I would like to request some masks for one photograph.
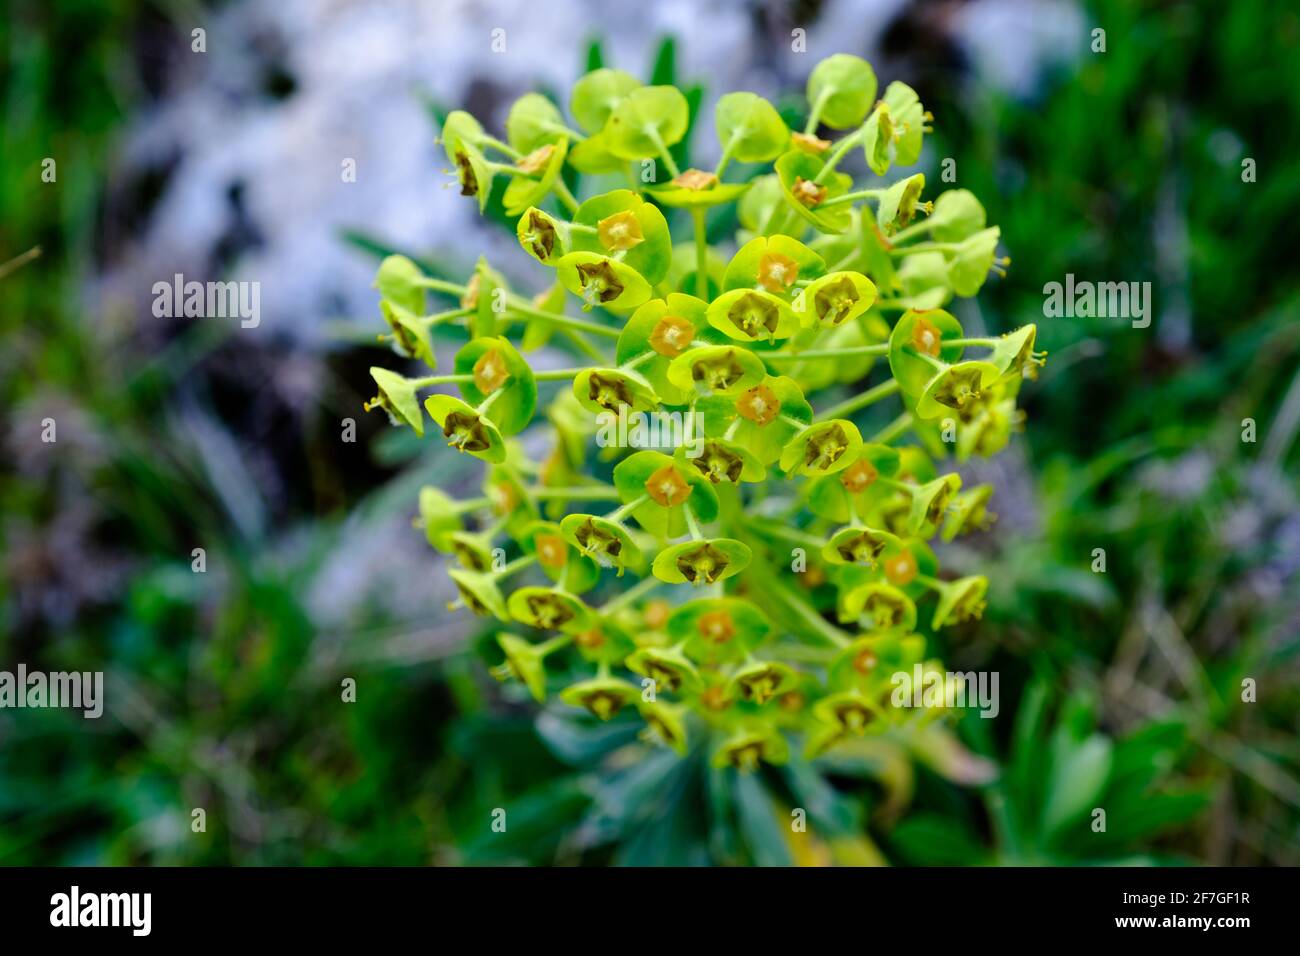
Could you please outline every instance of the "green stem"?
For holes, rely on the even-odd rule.
[[[708,291],[707,260],[708,247],[706,233],[705,209],[701,208],[693,208],[691,212],[694,223],[694,236],[696,251],[697,279],[697,293],[699,298],[708,301]]]
[[[765,519],[750,519],[749,524],[761,533],[797,544],[802,546],[814,548],[818,550],[825,544],[825,540],[814,535],[781,524],[773,523]]]
[[[414,283],[428,289],[462,298],[467,291],[465,285],[429,277],[423,277]]]
[[[681,174],[667,147],[662,140],[657,129],[652,127],[644,131],[655,146],[660,158],[664,163],[672,177],[675,178]]]
[[[592,343],[581,333],[568,328],[562,328],[558,331],[581,352],[601,366],[609,365],[609,359]]]
[[[538,500],[550,500],[554,499],[565,500],[573,499],[584,500],[619,500],[621,496],[616,488],[606,485],[553,487],[529,489],[529,494]]]
[[[904,256],[917,253],[932,252],[949,252],[960,249],[960,244],[954,243],[924,242],[902,247],[895,247],[890,249],[890,254],[894,256]],[[893,238],[895,239],[903,233],[899,233]]]
[[[576,142],[583,142],[587,137],[583,134],[563,124],[549,123],[544,123],[539,125],[541,129],[553,132],[558,133]]]
[[[912,417],[910,413],[904,412],[883,429],[867,441],[874,443],[887,444],[904,434],[912,425]]]
[[[714,175],[720,179],[730,161],[733,150],[740,137],[740,130],[733,133],[725,147],[714,170]]]
[[[837,654],[836,648],[815,647],[798,643],[786,643],[772,646],[769,651],[776,659],[813,664],[828,665]]]
[[[785,423],[797,429],[800,434],[810,428],[810,424],[801,421],[789,415],[782,414],[778,417]]]
[[[445,311],[421,317],[419,321],[430,327],[447,321],[451,321],[471,315],[476,310],[468,308],[460,308]]]
[[[857,411],[868,406],[881,399],[896,393],[901,389],[896,379],[891,379],[827,409],[816,416],[815,420],[821,420],[845,418]]]
[[[774,594],[818,634],[837,647],[846,647],[850,642],[850,638],[844,631],[827,621],[774,574],[765,583],[770,593]]]
[[[648,575],[632,587],[607,602],[599,609],[602,615],[609,615],[633,603],[647,594],[662,583],[658,578]]]
[[[784,199],[778,198],[769,214],[760,231],[760,235],[770,236],[775,234],[777,226],[787,211]]]
[[[605,515],[606,519],[619,524],[627,515],[650,499],[649,493],[647,493],[625,504],[611,512]]]
[[[557,177],[555,181],[554,190],[555,194],[566,207],[571,215],[576,212],[579,207],[579,203],[562,179]]]
[[[950,367],[947,363],[938,358],[918,349],[910,348],[909,353],[924,361],[937,371],[944,371]],[[943,342],[944,346],[949,343]]]
[[[580,368],[569,369],[549,370],[536,372],[534,376],[535,380],[539,382],[548,381],[562,381],[571,379],[586,369]]]
[[[572,635],[562,634],[554,637],[535,646],[535,651],[544,657],[568,645],[573,639]]]
[[[516,160],[521,157],[520,152],[516,150],[508,144],[494,137],[489,136],[485,136],[482,140],[483,145],[488,146]]]
[[[889,240],[892,245],[896,246],[901,242],[918,235],[927,235],[934,227],[934,219],[925,219],[911,225],[899,231],[890,237]]]
[[[620,330],[540,310],[519,296],[511,295],[505,299],[510,310],[524,316],[553,324],[557,327],[571,329],[616,339],[620,334]],[[419,286],[461,298],[467,293],[467,286],[444,280],[426,277],[416,281]]]
[[[511,575],[533,564],[537,559],[536,555],[532,554],[523,555],[507,564],[498,571],[492,572],[492,578],[499,580]]]
[[[651,360],[658,354],[652,348],[647,350],[620,364],[620,368],[632,370]]]
[[[417,390],[440,384],[449,384],[471,382],[475,378],[471,373],[459,374],[433,375],[407,380]]]
[[[702,540],[704,536],[701,531],[694,513],[689,504],[684,504],[683,509],[688,529],[691,539],[697,541]]]
[[[806,135],[813,135],[819,124],[822,111],[826,102],[831,94],[830,90],[824,90],[813,104],[803,132]]]
[[[550,323],[560,328],[566,328],[611,338],[618,338],[621,333],[618,329],[540,310],[516,298],[512,297],[507,299],[510,310],[533,319]]]
[[[880,344],[833,349],[807,350],[799,352],[774,352],[761,355],[764,360],[798,361],[806,359],[833,359],[852,356],[879,356],[888,354],[889,347],[887,343]]]
[[[861,142],[862,134],[861,126],[857,131],[844,137],[836,144],[836,148],[814,180],[815,183],[821,183],[824,178],[833,172],[845,154],[852,148]],[[883,190],[878,190],[874,192],[883,192]]]
[[[856,249],[842,258],[826,271],[832,273],[842,271],[849,265],[862,253]]]
[[[827,208],[854,202],[863,199],[880,198],[886,190],[880,189],[866,189],[844,194],[824,201],[816,207],[819,211]]]
[[[912,495],[916,490],[916,486],[890,478],[880,476],[876,480],[882,487],[886,487]]]

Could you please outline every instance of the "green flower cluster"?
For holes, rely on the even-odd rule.
[[[427,277],[406,257],[384,260],[376,282],[393,349],[436,370],[432,328],[461,327],[468,336],[447,373],[413,378],[375,367],[376,405],[423,436],[428,415],[449,446],[487,463],[483,497],[458,502],[432,486],[421,491],[419,524],[433,548],[455,557],[456,607],[516,625],[496,638],[504,657],[496,676],[521,681],[539,702],[558,687],[560,700],[604,719],[639,710],[649,735],[684,753],[690,740],[708,741],[717,764],[746,768],[786,759],[792,737],[813,757],[846,737],[937,716],[894,704],[901,677],[943,676],[918,628],[918,605],[925,604],[930,631],[980,616],[988,585],[983,576],[943,580],[928,541],[987,526],[990,486],[963,488],[959,473],[938,471],[936,460],[995,454],[1021,422],[1016,392],[1042,363],[1032,324],[1000,338],[969,338],[945,307],[954,295],[971,296],[1004,261],[995,257],[999,234],[972,193],[953,189],[925,202],[922,173],[863,189],[837,167],[856,148],[876,177],[917,162],[930,119],[913,90],[895,81],[878,100],[875,72],[857,56],[835,55],[817,64],[807,84],[809,112],[803,132],[792,132],[772,105],[753,93],[728,93],[715,107],[722,156],[713,171],[679,170],[672,153],[691,125],[687,98],[673,86],[643,86],[625,72],[599,68],[576,82],[569,109],[576,130],[548,98],[529,93],[512,105],[501,141],[463,111],[447,116],[441,138],[461,191],[484,207],[499,176],[521,247],[554,276],[549,289],[532,298],[513,291],[483,259],[466,285]],[[682,432],[668,453],[595,440],[615,416],[622,421],[677,423]],[[547,406],[555,443],[539,464],[513,439],[534,421],[542,384],[571,382]],[[581,368],[537,371],[524,356],[554,339],[590,360]],[[707,212],[736,203],[735,253],[706,241]],[[886,399],[902,404],[898,417],[866,438],[852,419],[863,408]],[[694,237],[675,243],[665,212],[690,218]],[[808,397],[846,386],[851,397],[816,411]],[[639,579],[596,607],[582,595],[626,582]],[[889,366],[883,383],[860,389],[879,358]],[[617,187],[576,198],[578,179]],[[450,308],[429,312],[428,292],[455,300]],[[443,384],[457,386],[459,396],[417,393]],[[570,296],[591,316],[566,314]],[[819,139],[821,129],[848,131],[835,140]]]

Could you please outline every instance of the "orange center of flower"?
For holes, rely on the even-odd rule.
[[[672,180],[672,184],[678,187],[694,191],[702,191],[714,187],[719,181],[716,175],[696,169],[691,169],[678,175]]]
[[[775,252],[765,252],[760,259],[758,273],[758,281],[767,290],[774,293],[782,293],[788,290],[798,278],[799,266],[795,260]]]
[[[623,211],[600,220],[597,227],[598,235],[602,245],[611,252],[625,251],[644,241],[640,223],[631,211]]]
[[[561,536],[553,534],[539,534],[535,541],[538,559],[540,563],[549,568],[559,568],[565,565],[567,557],[567,545]]]
[[[554,144],[548,144],[537,149],[518,160],[516,164],[519,169],[528,174],[537,173],[546,167],[555,149]]]
[[[506,514],[512,511],[518,503],[518,498],[514,486],[506,481],[500,481],[493,484],[488,490],[488,494],[496,510],[501,514]]]
[[[912,331],[912,343],[919,351],[932,356],[938,356],[940,352],[941,338],[940,332],[934,325],[924,318],[917,318]]]
[[[727,705],[726,696],[721,686],[713,686],[706,689],[701,695],[701,702],[707,707],[712,710],[719,711],[725,709]]]
[[[795,199],[805,206],[811,208],[821,203],[827,195],[827,189],[801,177],[797,177],[791,191]]]
[[[841,485],[852,494],[861,493],[878,479],[878,470],[869,462],[862,460],[849,467],[840,476]]]
[[[853,662],[853,666],[855,670],[864,675],[869,675],[875,668],[878,662],[876,654],[870,649],[864,649],[855,656]]]
[[[831,141],[803,133],[795,132],[791,134],[792,144],[801,150],[818,156],[832,145]]]
[[[702,636],[716,644],[721,644],[727,642],[734,636],[735,630],[734,622],[729,612],[722,610],[705,613],[698,620],[697,627]]]
[[[644,611],[644,619],[647,626],[653,629],[660,629],[666,624],[672,607],[666,600],[658,599],[648,603]]]
[[[602,631],[598,629],[593,629],[588,631],[577,634],[574,639],[576,644],[580,647],[586,649],[596,649],[604,645],[606,639]]]
[[[743,417],[761,426],[765,425],[773,421],[780,412],[781,404],[772,390],[765,385],[758,385],[744,392],[737,402],[737,411]]]
[[[691,496],[691,488],[673,465],[665,465],[654,473],[647,479],[645,487],[652,500],[664,507],[673,507],[683,503]]]
[[[480,274],[476,272],[471,277],[466,286],[466,290],[462,296],[460,304],[464,308],[473,308],[477,305],[480,287]]]
[[[916,577],[918,570],[915,556],[909,551],[900,551],[897,555],[886,560],[884,567],[887,579],[896,586],[902,586],[910,583]]]
[[[694,326],[684,318],[666,314],[655,326],[649,338],[649,343],[654,351],[666,357],[673,358],[681,354],[692,343],[695,333]]]
[[[483,393],[492,393],[502,386],[510,377],[505,362],[499,352],[495,349],[491,349],[480,356],[473,366],[474,385]]]

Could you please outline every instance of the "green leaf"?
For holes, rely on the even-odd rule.
[[[934,239],[941,242],[960,242],[985,227],[986,213],[978,199],[968,190],[958,189],[943,192],[937,198],[928,222]]]
[[[420,284],[425,277],[418,266],[408,257],[400,255],[389,255],[383,259],[375,277],[374,286],[379,292],[382,298],[390,301],[416,316],[423,316],[426,306],[425,290]]]
[[[627,95],[641,86],[638,80],[624,71],[606,68],[598,68],[581,77],[575,84],[571,94],[570,111],[579,125],[587,132],[594,134],[603,129],[612,111]]]
[[[876,98],[877,80],[871,65],[862,58],[848,54],[835,54],[819,62],[810,75],[807,85],[807,100],[815,112],[820,104],[819,118],[821,122],[834,129],[847,129],[860,124]]]
[[[968,827],[957,820],[935,814],[916,813],[911,815],[896,825],[890,833],[890,841],[905,863],[916,866],[979,866],[988,856]]]
[[[733,777],[733,792],[739,829],[755,864],[761,866],[792,866],[794,861],[785,836],[788,820],[781,820],[778,809],[757,775],[741,773]]]
[[[765,162],[774,159],[784,151],[790,140],[789,130],[773,106],[763,98],[748,92],[735,92],[722,96],[714,110],[717,133],[725,154],[743,162]]]
[[[563,116],[551,100],[539,93],[526,93],[513,103],[507,117],[505,125],[508,141],[512,147],[522,154],[527,154],[547,144],[553,144],[568,138]]]
[[[616,104],[608,120],[609,147],[610,152],[626,160],[661,156],[661,149],[681,141],[689,125],[689,107],[685,96],[676,87],[666,86],[639,87]]]
[[[568,149],[568,140],[560,136],[554,144],[550,144],[551,150],[545,165],[538,176],[520,174],[512,177],[503,196],[503,205],[507,216],[518,216],[530,207],[539,203],[552,191],[561,174]]]
[[[1097,805],[1109,779],[1112,761],[1112,742],[1102,735],[1093,735],[1077,746],[1069,747],[1054,760],[1050,775],[1046,800],[1042,816],[1042,831],[1049,836],[1069,824],[1085,825],[1086,815]]]

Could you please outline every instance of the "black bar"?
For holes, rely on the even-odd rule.
[[[818,938],[846,936],[875,944],[884,939],[943,942],[1068,941],[1101,937],[1150,941],[1198,936],[1229,942],[1260,931],[1275,935],[1295,927],[1291,872],[1265,869],[911,869],[907,870],[615,869],[50,869],[0,870],[0,923],[7,943],[37,938],[136,941],[130,915],[142,926],[142,913],[121,908],[118,927],[51,926],[58,893],[67,896],[66,917],[76,885],[83,913],[89,914],[87,895],[149,893],[149,940],[246,943],[278,940],[325,943],[405,936],[472,943],[478,936],[491,947],[516,936],[534,946],[605,945],[613,940],[589,935],[603,926],[652,934],[688,932],[693,939],[715,936],[749,946],[786,927]],[[1119,925],[1129,919],[1154,920],[1149,925]]]

